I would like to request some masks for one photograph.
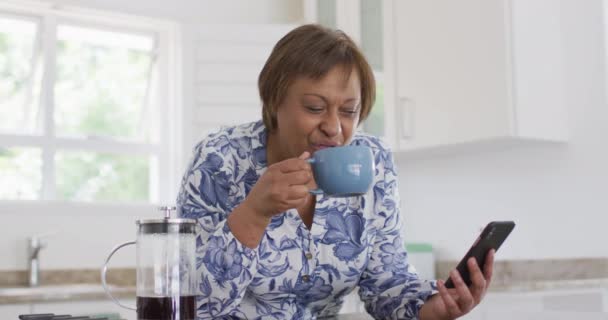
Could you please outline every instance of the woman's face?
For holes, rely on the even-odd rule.
[[[275,160],[279,161],[299,156],[305,151],[312,153],[320,149],[348,144],[359,121],[361,106],[361,88],[358,74],[353,67],[353,71],[338,66],[330,70],[323,78],[316,80],[304,77],[297,78],[288,89],[285,99],[277,109],[277,130],[270,136],[276,141],[270,145],[278,147],[278,150],[272,152],[276,156]]]

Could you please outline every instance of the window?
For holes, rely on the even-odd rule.
[[[0,182],[0,200],[54,200],[74,202],[106,202],[153,203],[173,200],[178,185],[179,169],[179,123],[180,118],[178,85],[179,75],[177,29],[172,23],[144,18],[73,9],[59,9],[42,4],[24,6],[1,4],[0,9]]]

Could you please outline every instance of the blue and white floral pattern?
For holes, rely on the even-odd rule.
[[[201,228],[197,238],[197,267],[200,277],[197,319],[312,319],[334,315],[339,311],[344,296],[357,287],[368,312],[377,319],[416,319],[421,306],[436,289],[435,282],[421,281],[407,261],[407,256],[400,233],[400,220],[396,173],[391,154],[379,139],[357,131],[352,140],[351,145],[366,145],[372,148],[375,158],[376,171],[373,187],[366,195],[346,198],[330,198],[318,195],[312,228],[306,228],[295,208],[280,214],[272,219],[258,247],[254,250],[243,246],[232,234],[226,222],[228,216],[238,204],[242,202],[266,169],[266,130],[262,121],[222,129],[210,135],[196,146],[194,157],[184,177],[177,202],[181,217],[197,219]]]

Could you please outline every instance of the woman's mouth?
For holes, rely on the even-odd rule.
[[[322,143],[320,144],[314,144],[312,145],[313,149],[313,153],[315,151],[322,150],[322,149],[335,147],[338,145],[335,143]]]

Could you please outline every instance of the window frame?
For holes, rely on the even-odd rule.
[[[33,209],[50,204],[71,208],[78,208],[92,206],[105,206],[114,207],[122,205],[147,207],[161,203],[173,203],[181,180],[183,157],[182,146],[183,134],[181,130],[182,126],[182,48],[181,31],[177,23],[165,20],[69,6],[64,6],[41,2],[33,2],[8,0],[0,3],[0,16],[39,21],[37,40],[41,41],[41,54],[43,62],[50,61],[54,63],[42,63],[41,103],[46,106],[42,110],[43,123],[41,135],[25,135],[0,133],[0,147],[32,147],[39,148],[42,154],[42,182],[40,200],[0,200],[0,213],[25,205]],[[55,72],[56,29],[59,23],[81,27],[90,27],[102,30],[152,35],[156,38],[157,70],[160,116],[159,131],[160,141],[156,143],[142,143],[103,139],[56,137],[54,130],[54,104],[53,89]],[[150,170],[150,197],[148,201],[139,201],[85,202],[56,199],[54,192],[56,188],[54,157],[56,151],[65,151],[105,152],[120,155],[156,156],[156,170]]]

